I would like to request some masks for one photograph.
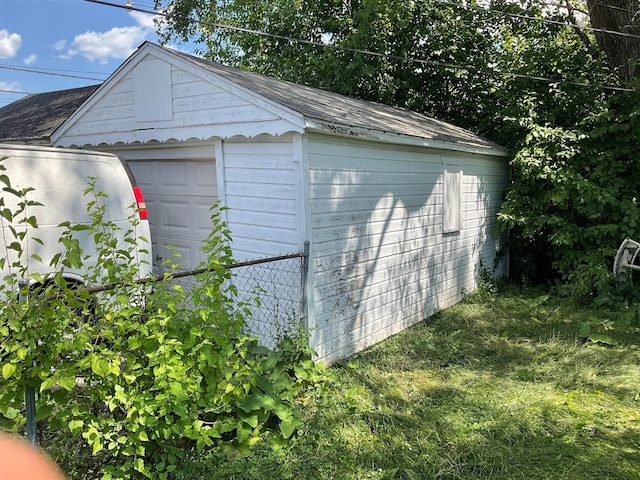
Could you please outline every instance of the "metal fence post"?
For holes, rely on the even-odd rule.
[[[306,334],[309,334],[308,328],[307,315],[307,281],[309,266],[310,243],[307,239],[304,243],[304,247],[302,259],[301,272],[301,300],[300,304],[301,308],[301,315],[303,319],[303,323]]]
[[[36,418],[36,409],[35,388],[30,386],[25,386],[25,393],[26,423],[26,428],[27,438],[30,443],[35,446],[37,443],[37,426],[35,418]],[[28,284],[24,279],[19,282],[19,297],[18,295],[19,302],[27,302],[28,296],[26,289]]]
[[[37,445],[37,424],[35,419],[36,415],[35,392],[35,387],[27,386],[25,390],[26,421],[27,438],[29,442],[33,445]]]

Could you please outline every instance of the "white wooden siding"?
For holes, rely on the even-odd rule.
[[[171,120],[173,115],[172,75],[171,74],[172,68],[170,64],[161,60],[150,58],[138,65],[138,71],[134,81],[135,91],[135,98],[134,103],[136,116],[136,120],[140,122],[153,122],[163,120]]]
[[[219,142],[217,150],[217,162],[221,203],[225,207],[224,216],[231,234],[233,255],[236,260],[242,261],[301,252],[303,245],[303,203],[300,138],[296,135],[278,138],[268,137]],[[239,278],[236,284],[240,299],[250,298],[254,287],[260,287],[260,305],[253,308],[253,314],[248,320],[247,328],[249,333],[258,336],[263,344],[273,347],[278,335],[290,330],[292,311],[298,311],[301,292],[301,271],[295,268],[290,270],[277,263],[243,268],[239,275],[256,274],[255,284],[246,284],[246,278]]]
[[[332,361],[354,353],[425,318],[436,311],[459,301],[463,292],[475,288],[480,265],[492,267],[497,245],[494,219],[507,178],[508,169],[503,159],[345,139],[314,134],[307,137],[309,197],[308,201],[311,247],[310,296],[313,300],[309,314],[313,345],[320,359]],[[462,214],[460,231],[443,234],[443,164],[459,164],[462,172]]]
[[[221,173],[219,186],[222,203],[227,208],[226,219],[231,233],[234,256],[240,260],[252,259],[301,252],[303,240],[301,206],[302,202],[298,179],[301,177],[299,156],[294,150],[294,143],[291,137],[276,139],[272,137],[267,140],[259,140],[227,141],[221,142],[218,169]]]

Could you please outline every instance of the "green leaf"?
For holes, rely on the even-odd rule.
[[[124,388],[120,385],[115,385],[114,392],[114,396],[117,400],[123,404],[127,404],[127,396],[125,395]]]
[[[102,377],[106,376],[109,372],[109,363],[101,358],[95,354],[91,354],[91,368],[94,374],[98,375],[98,376]]]
[[[289,418],[280,422],[279,428],[282,435],[285,439],[289,438],[301,424],[301,422],[294,418]]]
[[[172,382],[170,385],[170,393],[180,399],[181,399],[187,396],[186,395],[183,386],[180,382]]]
[[[618,345],[618,341],[606,335],[600,334],[591,334],[590,333],[589,338],[593,343],[597,343],[609,346],[614,346]]]
[[[24,222],[26,223],[33,228],[38,228],[37,220],[35,216],[25,217]]]
[[[246,413],[250,413],[254,411],[263,410],[269,411],[273,408],[275,401],[270,397],[263,395],[254,393],[241,398],[235,402],[237,407],[241,409]]]
[[[2,366],[2,375],[5,380],[6,380],[10,378],[15,374],[17,370],[17,366],[14,364],[8,363]]]
[[[70,391],[74,389],[76,385],[76,380],[75,376],[68,376],[70,377],[66,377],[58,379],[57,384],[62,388],[65,390]]]
[[[74,437],[79,434],[82,430],[84,426],[84,421],[80,419],[75,419],[70,421],[69,420],[68,427],[69,431],[71,432]]]
[[[134,469],[139,472],[145,474],[146,472],[144,461],[142,458],[139,457],[134,460]]]
[[[273,374],[270,378],[272,385],[273,391],[277,393],[283,392],[291,387],[293,383],[291,377],[282,372],[278,372]]]
[[[252,429],[244,424],[241,420],[238,424],[237,429],[237,443],[242,444],[247,441],[251,433]]]
[[[591,327],[589,323],[581,323],[580,325],[579,332],[579,336],[585,339],[589,337],[591,333]]]
[[[280,360],[282,358],[283,352],[279,350],[274,350],[268,357],[265,361],[264,364],[264,368],[267,372],[268,371],[272,370],[277,364]]]
[[[257,413],[252,415],[240,415],[240,418],[248,425],[252,428],[256,428],[258,425],[258,417]]]
[[[96,436],[93,441],[92,444],[92,454],[95,455],[104,448],[101,438],[102,437]]]
[[[42,405],[37,408],[35,419],[36,423],[37,422],[42,420],[51,416],[53,409],[51,405]]]
[[[46,378],[40,385],[39,389],[40,393],[44,392],[44,391],[49,389],[55,385],[56,385],[57,381],[58,380],[54,377],[48,377],[50,378]]]
[[[288,420],[294,417],[294,411],[292,407],[286,404],[282,403],[278,403],[274,405],[273,410],[276,415],[279,419],[284,420]]]
[[[49,266],[56,266],[59,264],[62,257],[62,254],[60,253],[56,253],[52,258],[49,264]]]

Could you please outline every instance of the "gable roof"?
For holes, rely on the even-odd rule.
[[[129,142],[163,141],[168,139],[207,138],[265,133],[279,135],[287,131],[319,131],[331,134],[438,148],[459,150],[507,157],[508,150],[465,129],[405,109],[362,100],[226,66],[149,42],[144,42],[102,85],[94,95],[71,115],[69,119],[56,130],[52,139],[55,144],[66,145]],[[177,119],[144,124],[140,122],[125,126],[124,117],[119,117],[120,122],[112,127],[118,130],[101,131],[95,130],[97,123],[90,120],[93,108],[109,104],[106,98],[112,90],[118,90],[140,65],[155,57],[211,85],[218,85],[231,96],[239,97],[256,107],[255,112],[267,113],[270,119],[269,125],[261,119],[254,120],[253,128],[242,129],[236,117],[224,125],[218,118],[215,124],[205,124],[203,117],[183,116]],[[199,113],[205,108],[206,96],[200,98]],[[84,121],[92,124],[89,130],[79,125]],[[136,103],[140,97],[128,87]],[[129,114],[127,121],[138,121]]]
[[[7,142],[13,141],[30,142],[48,142],[51,135],[88,97],[96,91],[99,85],[94,85],[85,87],[34,94],[29,95],[25,97],[0,108],[0,140]]]
[[[414,137],[473,148],[487,148],[507,152],[502,147],[467,130],[406,109],[354,98],[320,89],[278,79],[227,66],[164,47],[160,47],[175,55],[244,87],[301,114],[308,120],[317,120],[331,124],[362,129],[372,129],[380,132]]]

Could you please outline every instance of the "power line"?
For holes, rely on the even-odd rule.
[[[634,13],[634,15],[638,13],[637,9],[636,11],[635,11],[628,8],[624,8],[616,6],[597,2],[593,2],[593,5],[596,5],[606,7],[610,9],[622,11],[629,13]]]
[[[24,95],[30,95],[30,93],[29,92],[25,92],[13,90],[4,89],[0,89],[0,92],[3,93],[17,94]]]
[[[39,68],[38,70],[54,72],[75,73],[89,74],[106,76],[110,75],[110,73],[102,72],[88,71],[80,70],[60,69],[40,67]],[[9,65],[7,66],[14,67],[20,67],[16,65]]]
[[[6,65],[0,65],[0,69],[19,71],[48,75],[80,79],[100,81],[104,81],[104,78],[97,78],[84,76],[74,75],[67,73],[60,73],[65,71],[55,71],[51,69],[36,69]]]
[[[614,30],[604,29],[574,24],[575,23],[540,18],[528,15],[513,13],[494,9],[456,3],[451,2],[444,0],[432,0],[433,2],[452,6],[459,8],[472,9],[480,11],[494,13],[515,18],[528,20],[584,30],[631,38],[640,39],[640,35],[626,33]],[[127,5],[120,5],[105,1],[99,0],[85,0],[85,1],[124,9],[168,18],[172,15],[154,10],[146,10],[128,3]],[[267,33],[219,23],[206,22],[199,20],[185,17],[185,19],[191,23],[196,23],[220,28],[233,29],[249,33],[260,33],[268,35]],[[598,5],[614,9],[630,12],[630,10],[601,3],[594,2],[594,5]],[[557,4],[546,4],[558,8],[562,8],[566,9],[567,7]],[[305,41],[301,39],[299,41]],[[321,45],[328,46],[326,44]]]
[[[533,21],[567,27],[594,32],[603,33],[616,36],[620,36],[630,38],[640,39],[640,35],[631,34],[623,32],[574,24],[570,22],[553,20],[544,18],[540,18],[528,15],[514,13],[477,6],[469,5],[459,4],[444,0],[431,0],[435,3],[453,6],[455,7],[479,11],[494,13],[515,18]]]
[[[513,78],[534,80],[550,84],[556,83],[624,92],[637,92],[637,90],[628,88],[614,86],[594,84],[549,78],[549,77],[526,75],[492,69],[494,70],[485,69],[473,66],[465,66],[449,63],[383,53],[367,50],[334,45],[316,41],[303,39],[235,26],[212,22],[207,22],[188,17],[183,18],[190,23],[256,35],[286,41],[292,43],[300,43],[308,45],[370,56],[387,59],[420,64],[420,65],[433,66],[469,71],[473,70],[479,73],[495,74]],[[169,19],[170,15],[166,13],[138,8],[131,5],[119,5],[103,0],[84,0],[92,3],[155,15]]]
[[[561,9],[566,10],[571,9],[585,13],[587,13],[579,8],[577,8],[572,5],[568,6],[568,1],[564,4],[560,0],[557,2],[544,2],[546,1],[538,1],[538,5],[546,7],[552,7],[556,9]],[[628,11],[628,9],[624,9],[619,7],[615,7],[611,6],[611,8],[617,9],[625,11]],[[601,3],[592,2],[593,5],[609,6]]]

